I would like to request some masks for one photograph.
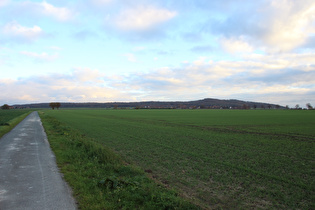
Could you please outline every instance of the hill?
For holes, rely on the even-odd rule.
[[[256,102],[244,101],[233,99],[225,100],[217,99],[207,98],[202,100],[190,101],[172,101],[168,102],[156,101],[132,102],[119,102],[97,103],[92,102],[84,103],[75,103],[61,102],[61,108],[143,108],[160,109],[166,108],[171,109],[169,108],[192,109],[198,108],[205,109],[238,109],[261,108],[268,108],[266,109],[275,108],[283,108],[285,107],[275,104]],[[25,104],[13,105],[13,107],[18,108],[49,108],[49,103],[35,103],[33,104]]]

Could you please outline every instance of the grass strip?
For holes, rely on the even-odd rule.
[[[10,131],[18,124],[28,116],[31,112],[32,111],[29,111],[25,113],[13,118],[13,119],[10,120],[4,123],[3,122],[1,126],[0,127],[0,138]]]
[[[168,189],[148,178],[142,170],[134,166],[125,164],[122,158],[109,149],[89,138],[83,135],[77,130],[73,129],[50,116],[45,115],[43,112],[39,112],[44,127],[53,151],[56,155],[57,163],[66,180],[72,188],[80,209],[200,209],[198,207],[180,197],[175,190]]]

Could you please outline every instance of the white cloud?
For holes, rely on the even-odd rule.
[[[74,70],[71,74],[54,74],[46,76],[39,76],[17,79],[19,80],[0,79],[0,86],[2,91],[0,91],[0,104],[7,103],[12,104],[25,103],[48,102],[52,101],[71,102],[101,102],[122,101],[127,100],[132,101],[135,99],[122,91],[106,86],[104,79],[99,77],[103,75],[98,70],[84,69]]]
[[[107,101],[163,100],[191,100],[210,97],[215,98],[237,98],[243,100],[260,101],[293,106],[298,103],[303,104],[309,103],[314,104],[315,92],[315,72],[314,53],[292,54],[287,53],[277,57],[269,55],[260,55],[244,56],[244,61],[212,61],[204,56],[193,62],[186,63],[179,67],[164,67],[152,72],[140,73],[135,72],[129,75],[113,75],[109,77],[97,70],[85,68],[77,68],[69,74],[57,74],[17,79],[19,80],[0,80],[0,99],[17,103],[40,102],[57,100],[62,101],[72,101],[83,102],[94,101],[98,102]]]
[[[156,7],[148,6],[137,6],[139,7],[123,9],[116,17],[115,16],[114,22],[117,28],[121,29],[122,30],[130,30],[141,31],[149,29],[159,24],[167,21],[175,17],[177,13],[174,11],[170,11],[166,9],[154,8]]]
[[[284,51],[288,51],[293,49],[304,44],[310,35],[315,34],[315,1],[302,1],[282,0],[280,1],[272,1],[270,10],[273,10],[273,17],[269,18],[270,22],[268,26],[269,30],[268,33],[265,34],[264,39],[269,45],[274,46],[280,50]]]
[[[248,53],[253,52],[253,47],[247,42],[241,38],[239,39],[233,38],[229,39],[225,38],[223,38],[219,41],[221,41],[221,44],[224,50],[228,52],[233,54],[238,53]]]
[[[10,2],[10,0],[0,0],[0,7],[3,7],[9,4]]]
[[[21,25],[14,21],[9,23],[8,23],[2,28],[2,32],[7,38],[12,39],[12,38],[15,39],[16,38],[21,41],[33,41],[39,38],[44,34],[42,30],[39,26],[34,25],[33,27],[26,27]]]
[[[91,0],[92,3],[96,5],[106,5],[114,1],[112,0]]]
[[[231,7],[227,12],[222,8],[219,18],[208,19],[204,27],[210,29],[210,32],[216,35],[223,36],[228,40],[246,42],[253,47],[255,46],[269,53],[280,52],[288,52],[304,46],[315,33],[315,2],[312,0],[302,0],[298,1],[294,0],[274,0],[260,1],[256,0],[254,4],[250,1],[244,1],[244,7],[240,8],[239,1],[235,1],[235,7]],[[247,37],[245,40],[239,37]]]
[[[60,55],[56,54],[51,55],[45,52],[39,53],[24,51],[20,52],[20,53],[36,60],[37,61],[43,62],[44,61],[52,61],[56,60],[59,56]]]
[[[312,62],[310,57],[315,56],[314,52],[307,54],[283,54],[280,58],[268,55],[260,55],[254,56],[243,61],[210,61],[204,57],[190,63],[185,63],[182,67],[170,68],[164,67],[153,72],[132,74],[124,79],[124,88],[120,82],[119,85],[112,81],[112,86],[116,86],[122,89],[136,91],[142,93],[142,100],[170,100],[197,99],[209,97],[220,98],[237,98],[247,100],[261,100],[266,95],[274,100],[269,102],[285,105],[290,101],[292,102],[292,95],[296,96],[297,103],[306,103],[302,96],[315,97],[313,89],[315,88],[315,67],[314,58]],[[306,66],[305,61],[309,62]]]
[[[65,21],[71,19],[73,14],[71,12],[68,8],[62,7],[56,7],[50,4],[45,1],[41,2],[43,3],[39,3],[39,6],[43,9],[42,13],[49,16],[52,16],[58,19],[58,20]]]
[[[74,15],[74,12],[73,12],[69,9],[65,7],[57,7],[44,1],[40,2],[35,2],[25,1],[27,2],[22,2],[18,4],[20,8],[21,11],[22,9],[25,13],[29,13],[32,15],[39,15],[52,17],[60,21],[67,21],[73,19]]]
[[[101,73],[97,70],[93,70],[86,68],[77,68],[72,72],[72,76],[79,82],[86,82],[101,83],[102,81],[102,79],[105,75]]]

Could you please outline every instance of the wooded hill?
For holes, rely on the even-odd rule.
[[[174,108],[185,109],[198,109],[196,108],[205,109],[249,109],[251,108],[256,109],[286,108],[276,104],[263,103],[259,102],[254,102],[237,100],[235,99],[225,100],[206,98],[207,99],[192,101],[179,101],[167,102],[155,101],[133,102],[119,102],[97,103],[90,102],[86,103],[74,103],[60,102],[61,105],[60,108],[121,108],[140,108],[163,109],[165,108],[170,109]],[[31,104],[13,105],[13,107],[18,108],[49,108],[49,103],[37,103],[35,104]]]

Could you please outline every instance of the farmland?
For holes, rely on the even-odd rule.
[[[30,110],[25,109],[23,110],[1,110],[0,108],[0,137],[1,137],[6,133],[9,131],[16,125],[25,118],[30,111]]]
[[[26,113],[30,111],[28,110],[0,110],[0,126],[7,125],[9,125],[10,120],[14,119],[14,118]]]
[[[152,179],[168,188],[173,188],[186,198],[203,208],[294,208],[311,209],[315,208],[314,164],[315,158],[315,112],[307,110],[114,110],[71,109],[67,110],[45,110],[43,115],[52,117],[72,129],[77,130],[91,141],[99,143],[111,149],[128,163],[140,167]]]

